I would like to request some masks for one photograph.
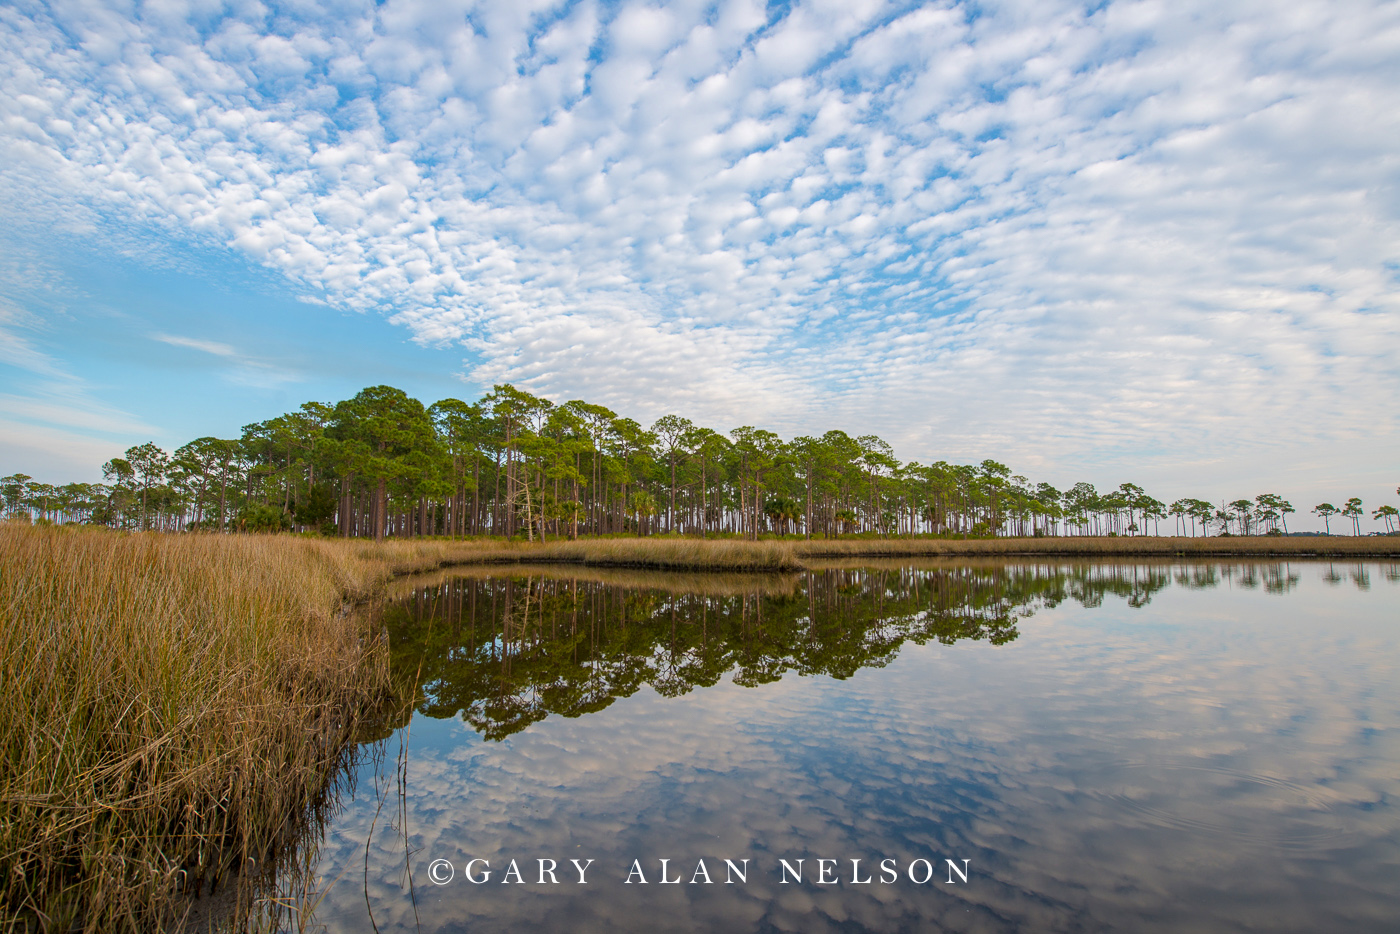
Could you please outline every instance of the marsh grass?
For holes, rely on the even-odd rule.
[[[542,562],[666,570],[787,572],[803,569],[809,561],[831,559],[1031,556],[1104,558],[1195,557],[1384,557],[1400,555],[1400,537],[1108,537],[1066,537],[967,539],[917,538],[859,538],[796,540],[701,539],[675,536],[660,536],[644,538],[598,538],[542,543],[487,541],[450,543],[442,540],[444,565],[477,562]]]
[[[958,558],[1026,556],[1109,558],[1188,557],[1384,557],[1400,555],[1400,537],[1117,537],[1063,537],[972,539],[910,538],[859,538],[796,540],[695,539],[676,536],[658,536],[646,538],[602,538],[541,543],[475,543],[476,551],[454,555],[449,548],[443,564],[457,564],[472,561],[524,561],[675,570],[758,571],[797,571],[813,560],[872,558]]]
[[[10,929],[109,931],[168,929],[176,925],[191,896],[229,882],[235,871],[270,863],[337,775],[361,715],[388,693],[387,653],[346,605],[394,576],[458,560],[510,553],[498,544],[330,542],[290,537],[138,534],[4,525],[0,527],[0,830],[0,916]]]

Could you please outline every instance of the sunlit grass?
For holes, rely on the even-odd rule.
[[[317,541],[292,537],[136,534],[0,525],[0,905],[5,922],[46,930],[150,930],[170,925],[193,893],[236,868],[260,865],[283,844],[305,810],[330,780],[359,715],[388,687],[384,653],[345,604],[397,573],[438,566],[449,551],[460,557],[494,545]]]

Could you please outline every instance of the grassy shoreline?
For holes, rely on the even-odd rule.
[[[383,544],[308,540],[284,536],[166,535],[33,527],[0,524],[0,801],[0,922],[5,930],[110,931],[177,930],[192,895],[276,857],[335,777],[361,717],[390,694],[386,651],[347,602],[365,599],[395,575],[430,569],[473,549],[428,542]]]
[[[1400,537],[1099,537],[1059,537],[983,539],[867,538],[792,540],[701,539],[660,536],[652,538],[602,538],[538,543],[479,540],[465,541],[431,540],[446,547],[443,565],[476,563],[517,562],[686,570],[690,571],[801,570],[808,559],[1015,557],[1131,558],[1136,557],[1381,558],[1400,557]]]
[[[175,928],[192,894],[250,864],[263,865],[331,782],[361,716],[389,692],[385,648],[348,605],[380,593],[392,578],[462,565],[583,566],[685,572],[702,586],[726,587],[725,574],[802,571],[811,562],[911,558],[1400,558],[1400,538],[1139,538],[741,540],[611,538],[534,543],[493,540],[340,540],[285,536],[133,533],[0,524],[0,723],[0,919],[21,929],[127,931]]]
[[[899,538],[791,539],[706,539],[659,536],[590,538],[576,541],[553,540],[547,543],[488,539],[462,540],[437,539],[360,544],[360,548],[439,547],[440,567],[482,563],[574,564],[601,567],[622,567],[685,571],[797,571],[806,568],[806,561],[875,558],[1035,557],[1095,558],[1175,557],[1196,558],[1400,558],[1400,537],[1060,537],[969,539]]]

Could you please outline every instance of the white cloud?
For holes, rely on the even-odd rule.
[[[98,439],[84,433],[54,426],[0,418],[0,473],[22,472],[50,483],[91,482],[100,479],[98,467],[114,456],[120,456],[123,449],[120,445]],[[75,472],[74,464],[91,465],[80,472]]]
[[[15,325],[23,317],[17,310],[6,307],[4,303],[0,303],[0,364],[11,366],[39,376],[60,378],[64,375],[57,362],[34,346],[33,342],[22,335]]]
[[[226,361],[227,367],[221,371],[222,378],[235,385],[264,389],[301,381],[303,377],[300,373],[242,353],[230,344],[202,339],[158,333],[152,333],[150,339],[169,345],[193,350],[218,357]]]
[[[555,397],[585,396],[646,417],[671,409],[724,427],[756,417],[784,431],[855,426],[888,434],[906,456],[1015,459],[1039,467],[1154,461],[1181,466],[1220,456],[1264,463],[1282,431],[1311,446],[1375,437],[1377,460],[1400,454],[1394,399],[1400,392],[1400,199],[1396,199],[1400,16],[1393,4],[1169,4],[989,6],[801,3],[771,24],[757,3],[594,6],[398,2],[322,12],[128,16],[90,5],[13,6],[0,13],[0,153],[9,174],[113,212],[233,245],[342,307],[383,310],[425,342],[460,341],[478,355],[470,376],[481,382],[513,380]]]
[[[0,392],[0,473],[20,471],[50,479],[94,480],[97,467],[122,450],[121,439],[153,434],[158,430],[96,397],[85,381],[69,372],[62,362],[39,349],[24,332],[41,326],[34,316],[0,298],[0,376],[8,368],[21,377],[14,381],[15,392]],[[42,277],[44,270],[31,270]]]
[[[222,357],[233,357],[237,355],[236,350],[230,345],[223,343],[157,333],[151,335],[152,339],[174,346],[183,347]]]

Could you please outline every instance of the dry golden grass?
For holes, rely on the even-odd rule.
[[[653,538],[614,538],[542,543],[464,542],[436,542],[443,565],[483,562],[521,561],[678,570],[799,571],[809,561],[825,559],[1006,556],[1119,557],[1400,557],[1400,537],[1097,537],[1064,537],[973,539],[852,538],[829,540],[777,540],[701,539],[661,536]],[[364,543],[365,555],[373,554],[376,548],[392,549],[396,545]]]
[[[553,540],[548,543],[492,540],[381,542],[359,541],[326,543],[365,560],[381,563],[396,574],[431,566],[517,562],[698,571],[781,572],[800,570],[813,561],[879,558],[961,558],[1019,556],[1131,558],[1178,557],[1400,557],[1400,537],[1068,537],[969,539],[862,538],[797,540],[702,539],[660,536],[651,538],[603,538],[574,541]]]
[[[455,553],[449,547],[443,557],[444,565],[482,561],[523,561],[686,570],[790,571],[801,569],[808,560],[854,558],[1041,556],[1101,557],[1400,557],[1400,537],[1279,537],[1068,537],[969,539],[864,538],[793,540],[696,539],[663,536],[652,538],[614,538],[542,543],[476,543],[474,550]]]
[[[0,525],[0,835],[0,921],[43,930],[152,930],[173,925],[191,893],[234,867],[266,862],[332,776],[358,716],[387,686],[385,656],[344,601],[371,591],[392,575],[508,551],[494,544],[328,542],[289,537],[137,534]]]

